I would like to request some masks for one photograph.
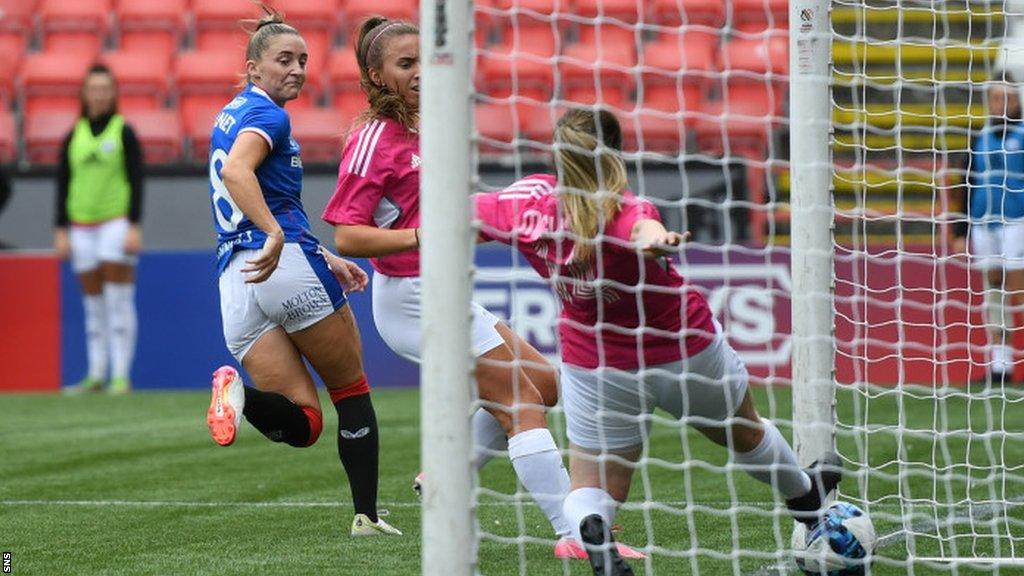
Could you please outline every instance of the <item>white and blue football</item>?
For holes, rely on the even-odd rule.
[[[810,532],[802,523],[798,523],[792,538],[794,558],[798,567],[806,574],[818,576],[857,576],[866,574],[869,567],[876,543],[876,533],[873,525],[867,514],[857,506],[844,502],[835,502],[829,506],[820,522]]]

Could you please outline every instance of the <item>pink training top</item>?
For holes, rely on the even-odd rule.
[[[417,228],[420,224],[419,201],[419,176],[420,164],[418,136],[394,120],[384,118],[371,120],[351,134],[346,143],[340,165],[337,186],[322,215],[323,220],[334,225],[366,225],[384,229],[398,229]],[[376,272],[391,276],[402,277],[419,276],[419,251],[410,251],[369,259]]]
[[[681,276],[667,260],[646,258],[630,244],[632,228],[637,221],[645,219],[661,220],[653,204],[626,191],[620,212],[605,226],[601,260],[595,272],[594,264],[572,263],[574,241],[564,236],[568,226],[560,220],[555,176],[541,174],[527,177],[498,192],[474,195],[482,238],[515,245],[540,275],[549,280],[561,300],[562,309],[559,327],[563,362],[590,370],[602,366],[630,369],[673,362],[698,353],[708,346],[716,331],[708,304],[700,292],[688,288]]]

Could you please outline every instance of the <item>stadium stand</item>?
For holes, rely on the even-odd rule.
[[[600,101],[620,109],[629,147],[670,154],[686,149],[721,155],[723,137],[730,137],[731,151],[763,158],[772,127],[784,112],[786,70],[771,63],[786,64],[785,2],[777,0],[737,0],[729,11],[736,28],[725,32],[725,0],[655,0],[642,4],[629,0],[481,0],[477,2],[477,87],[479,129],[495,153],[521,136],[539,143],[549,141],[553,117],[568,103]],[[0,0],[0,46],[9,57],[0,62],[0,106],[13,113],[14,128],[33,126],[32,153],[21,158],[36,163],[49,157],[42,150],[40,111],[75,112],[82,72],[95,58],[109,63],[120,83],[122,111],[143,118],[178,118],[159,131],[151,129],[153,156],[162,163],[205,162],[209,126],[216,111],[235,93],[243,71],[242,52],[246,37],[239,21],[260,16],[249,0]],[[416,19],[416,5],[402,0],[276,0],[275,7],[303,32],[310,54],[307,84],[302,98],[288,106],[314,143],[302,142],[310,163],[332,158],[337,151],[328,152],[329,130],[319,133],[311,120],[343,123],[330,129],[343,133],[365,105],[351,48],[353,28],[369,13]],[[714,116],[728,110],[731,119],[725,128]],[[599,27],[582,20],[600,15],[605,19]],[[641,35],[633,23],[642,20],[649,25]],[[849,58],[840,46],[836,58]],[[686,23],[685,35],[674,28]],[[768,69],[777,76],[765,81]],[[178,145],[167,142],[178,134]],[[728,68],[728,79],[718,71]]]
[[[73,52],[43,52],[28,55],[23,62],[21,77],[21,90],[24,102],[22,109],[28,114],[47,111],[66,111],[77,112],[79,108],[79,92],[87,67],[95,60],[92,54]]]
[[[706,102],[704,113],[696,124],[696,135],[699,148],[717,154],[724,154],[727,150],[732,154],[761,160],[767,157],[770,129],[781,122],[786,93],[785,78],[788,73],[788,41],[785,36],[773,35],[765,37],[739,38],[731,40],[720,56],[720,68],[730,72],[724,81],[723,100]]]
[[[118,82],[119,94],[119,109],[123,112],[138,110],[151,110],[163,107],[168,99],[171,66],[169,60],[165,59],[163,53],[154,53],[138,50],[125,49],[120,51],[103,53],[102,59],[110,68]]]
[[[0,105],[8,107],[14,98],[15,80],[17,71],[24,57],[31,34],[32,28],[32,18],[35,8],[35,0],[0,0],[0,50],[5,56],[0,62]]]
[[[165,60],[169,63],[181,44],[186,28],[185,16],[187,11],[187,0],[162,0],[158,2],[151,0],[119,0],[115,12],[117,20],[116,26],[118,47],[124,51],[140,52]]]
[[[108,30],[111,10],[110,0],[42,0],[39,6],[40,28],[42,36],[42,45],[45,50],[53,52],[71,52],[87,54],[95,58],[104,46]]]
[[[182,160],[183,153],[182,144],[183,134],[179,117],[173,110],[137,110],[125,113],[125,118],[132,126],[142,145],[145,162],[151,165],[161,165],[176,164]]]
[[[622,109],[633,108],[628,103],[636,87],[636,76],[634,71],[638,65],[632,42],[628,45],[602,44],[581,43],[570,46],[565,50],[559,66],[561,77],[565,90],[564,99],[571,102],[585,104],[600,103]]]
[[[301,149],[301,156],[304,162],[329,163],[336,164],[339,160],[349,119],[337,110],[320,108],[307,108],[294,111],[291,115],[292,132],[294,139],[300,143]]]
[[[725,24],[725,3],[720,0],[652,0],[648,6],[648,16],[655,21],[666,27],[673,27],[685,24],[692,26],[706,26],[710,28],[719,28]]]
[[[703,108],[715,71],[715,55],[718,38],[712,34],[695,31],[678,35],[663,35],[656,41],[644,46],[642,80],[643,92],[637,98],[641,108],[667,112],[682,111],[687,124],[692,126]]]
[[[209,115],[209,110],[222,108],[238,90],[238,84],[243,80],[244,62],[236,50],[197,50],[179,52],[175,67],[175,75],[179,101],[179,108],[183,122],[187,127],[199,116],[204,116],[207,130],[212,125],[213,117]]]
[[[31,113],[26,117],[24,134],[26,151],[26,156],[29,162],[47,165],[53,165],[58,162],[64,139],[70,131],[79,115],[78,111],[48,111]]]
[[[248,35],[239,21],[258,19],[259,13],[248,0],[192,0],[195,31],[195,45],[197,49],[206,51],[221,50],[232,51],[236,54],[244,53]]]
[[[415,22],[418,18],[418,3],[405,0],[344,0],[339,6],[342,16],[342,25],[347,38],[351,39],[353,32],[364,18],[378,14],[393,18],[397,18]]]

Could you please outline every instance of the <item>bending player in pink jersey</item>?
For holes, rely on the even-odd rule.
[[[322,217],[335,226],[335,242],[341,255],[369,257],[373,266],[373,310],[375,323],[384,341],[398,354],[417,362],[420,356],[419,201],[419,142],[418,135],[419,31],[413,24],[374,16],[361,25],[355,47],[362,74],[361,85],[370,103],[360,125],[348,138],[340,165],[337,188]],[[481,467],[496,453],[507,449],[517,475],[548,518],[560,538],[555,550],[558,557],[585,557],[584,549],[570,539],[572,528],[562,515],[562,503],[570,482],[560,454],[546,423],[545,407],[557,403],[556,373],[542,355],[486,309],[474,303],[472,333],[479,397],[487,403],[473,418],[475,442],[474,466]]]
[[[517,248],[554,289],[563,305],[559,324],[562,358],[561,379],[570,448],[571,490],[563,507],[576,535],[586,545],[595,574],[629,575],[634,573],[611,545],[610,527],[618,505],[627,499],[634,467],[648,436],[650,420],[647,416],[658,406],[697,429],[715,442],[730,449],[733,462],[755,478],[779,490],[795,519],[813,526],[825,497],[841,479],[841,463],[835,454],[826,454],[806,471],[799,468],[794,451],[770,421],[760,418],[748,393],[748,376],[744,365],[723,337],[703,296],[689,287],[666,256],[678,249],[686,237],[664,229],[655,206],[628,191],[627,170],[619,154],[622,130],[612,113],[578,109],[567,112],[557,124],[555,137],[557,176],[543,174],[526,177],[504,190],[474,196],[483,239],[504,242]]]

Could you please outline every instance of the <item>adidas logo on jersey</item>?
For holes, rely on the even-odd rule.
[[[411,167],[413,169],[418,169],[421,165],[421,159],[416,153],[412,154]]]

